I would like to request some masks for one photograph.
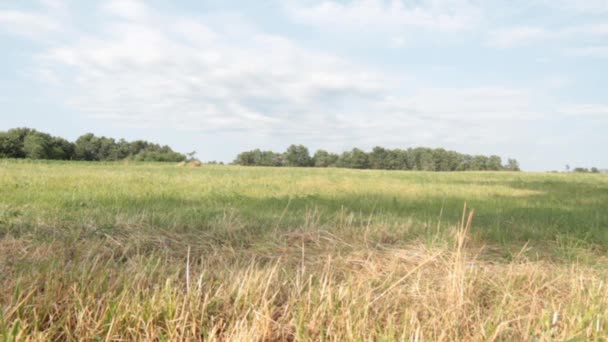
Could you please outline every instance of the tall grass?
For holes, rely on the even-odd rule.
[[[516,223],[542,224],[546,211],[531,205],[533,193],[542,192],[547,201],[565,188],[588,187],[579,193],[593,196],[566,198],[556,208],[564,223],[603,205],[605,178],[566,178],[550,175],[482,174],[440,175],[339,170],[259,170],[225,167],[184,170],[162,165],[6,164],[0,170],[1,197],[0,230],[0,335],[6,340],[214,340],[229,341],[315,340],[338,341],[351,340],[390,341],[481,340],[486,341],[605,340],[608,314],[607,272],[603,241],[590,239],[578,231],[582,227],[605,227],[605,213],[589,217],[570,232],[557,222],[550,228],[540,226],[546,240],[519,240],[526,234],[501,232]],[[416,207],[431,204],[428,214],[415,214]],[[589,200],[587,209],[564,209]],[[529,208],[530,213],[518,215],[517,207]],[[463,210],[462,192],[471,199]],[[399,205],[409,200],[416,202],[416,206]]]

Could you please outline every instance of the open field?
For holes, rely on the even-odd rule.
[[[537,174],[500,172],[440,173],[208,166],[181,169],[169,164],[79,163],[0,161],[0,335],[6,339],[59,340],[190,340],[416,340],[604,340],[608,338],[608,258],[608,176],[586,174]]]

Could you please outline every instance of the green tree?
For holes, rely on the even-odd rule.
[[[284,154],[284,158],[287,166],[299,167],[303,167],[312,166],[312,158],[311,158],[308,150],[305,146],[301,145],[290,145]]]
[[[73,143],[59,137],[54,137],[46,133],[27,128],[17,128],[4,132],[0,132],[0,158],[20,158],[43,159],[107,161],[114,161],[129,158],[151,161],[177,161],[185,159],[185,155],[174,151],[168,146],[164,146],[140,140],[130,143],[122,139],[117,142],[113,138],[97,137],[91,133],[84,134]]]
[[[336,154],[330,153],[324,150],[317,150],[314,155],[313,158],[313,165],[316,167],[329,167],[336,166],[339,156]]]
[[[487,170],[487,165],[488,157],[481,155],[477,155],[472,158],[471,170],[480,171]]]
[[[520,169],[518,161],[514,159],[510,158],[507,160],[507,164],[505,167],[506,170],[513,171],[520,171]]]
[[[497,155],[487,156],[479,155],[473,156],[446,150],[441,148],[435,149],[421,147],[404,149],[387,149],[377,146],[369,153],[357,148],[344,152],[339,156],[323,150],[317,150],[311,159],[308,153],[308,149],[301,145],[291,145],[285,153],[277,154],[270,151],[260,151],[259,149],[242,153],[238,155],[234,163],[242,165],[277,166],[285,165],[294,166],[309,166],[322,167],[335,166],[344,168],[367,169],[404,170],[443,171],[491,170],[495,171],[502,170],[520,170],[516,160],[510,159],[507,166],[502,166],[502,159]]]
[[[284,166],[284,160],[283,155],[270,151],[262,151],[259,149],[255,149],[255,150],[243,152],[239,154],[233,163],[238,165],[249,166]]]
[[[233,163],[237,165],[248,166],[253,166],[255,165],[254,161],[255,163],[254,155],[252,151],[244,151],[246,152],[239,153]]]
[[[370,152],[368,156],[369,160],[369,167],[372,169],[389,169],[389,155],[390,151],[381,147],[377,146],[373,148],[372,152]]]
[[[158,162],[180,162],[186,160],[186,158],[183,154],[171,151],[172,152],[150,151],[143,151],[133,157],[133,159],[137,161]]]
[[[434,170],[437,171],[450,171],[450,162],[448,156],[448,152],[444,149],[440,148],[432,151],[432,153],[434,164]]]
[[[100,148],[100,144],[99,140],[93,133],[88,133],[81,136],[76,140],[75,145],[75,159],[79,160],[90,161],[99,161],[100,159],[99,152]]]
[[[23,149],[24,145],[24,141],[27,135],[35,131],[28,128],[15,128],[2,133],[0,136],[0,155],[4,158],[26,158],[25,153]]]
[[[50,136],[36,132],[32,132],[25,137],[23,145],[23,149],[26,158],[33,159],[50,159],[50,154],[51,149],[50,142]]]
[[[61,160],[68,160],[73,159],[74,153],[74,144],[62,138],[58,137],[52,137],[50,144],[50,159]]]
[[[436,171],[436,164],[435,159],[433,155],[433,151],[428,148],[416,148],[411,151],[412,155],[413,153],[413,158],[415,162],[415,170],[426,171]]]
[[[408,159],[408,151],[399,149],[395,149],[393,150],[387,150],[385,157],[385,161],[383,163],[384,168],[390,170],[409,170]]]
[[[491,155],[487,160],[486,167],[487,170],[498,171],[502,169],[502,161],[500,157],[495,155]]]
[[[358,169],[369,169],[369,158],[367,154],[359,148],[354,148],[350,151],[344,152],[340,157],[338,161],[338,166],[340,167]]]

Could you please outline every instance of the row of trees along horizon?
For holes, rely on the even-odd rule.
[[[503,166],[501,156],[468,155],[439,148],[434,149],[422,147],[405,149],[387,149],[376,146],[370,153],[357,148],[338,154],[319,149],[312,156],[304,145],[290,145],[284,153],[278,153],[271,151],[253,150],[240,153],[232,164],[251,166],[327,167],[364,169],[442,171],[499,171],[504,170],[519,171],[519,163],[514,159],[509,159]],[[179,162],[189,159],[184,154],[174,151],[169,147],[141,140],[129,142],[123,139],[117,140],[88,133],[81,136],[74,142],[29,128],[16,128],[0,132],[0,158],[18,158],[57,160],[106,161],[130,160],[139,161]],[[193,159],[193,152],[188,156]]]
[[[240,153],[233,164],[248,166],[278,166],[301,167],[332,167],[360,169],[407,170],[434,171],[520,171],[518,162],[514,159],[508,159],[504,166],[501,157],[495,155],[489,156],[464,154],[439,148],[434,149],[422,147],[403,149],[388,149],[381,147],[375,147],[370,153],[357,148],[338,154],[333,153],[323,150],[318,150],[311,156],[308,149],[302,145],[290,145],[284,153],[278,153],[271,151],[254,150]]]
[[[141,140],[129,142],[123,139],[117,141],[112,138],[98,137],[91,133],[83,134],[74,143],[62,138],[28,128],[16,128],[0,133],[0,158],[18,158],[60,160],[105,161],[115,161],[129,159],[137,161],[179,162],[187,159],[185,155],[174,151],[168,146],[163,146]]]

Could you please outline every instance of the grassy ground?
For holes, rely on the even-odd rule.
[[[504,173],[439,173],[206,166],[199,168],[180,168],[164,164],[131,164],[59,163],[0,161],[0,336],[10,340],[102,340],[374,340],[604,340],[607,336],[608,303],[606,253],[608,246],[608,177],[600,175]]]

